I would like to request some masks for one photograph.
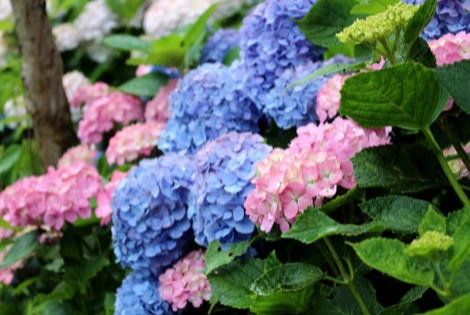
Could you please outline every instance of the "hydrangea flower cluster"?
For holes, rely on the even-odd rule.
[[[310,124],[297,128],[298,137],[294,139],[287,150],[276,149],[264,160],[257,165],[257,174],[253,181],[255,188],[248,196],[244,205],[247,213],[252,221],[260,225],[261,229],[266,232],[270,231],[274,223],[278,224],[282,232],[287,231],[295,220],[298,214],[303,212],[310,205],[321,206],[323,199],[333,197],[336,193],[338,185],[347,189],[354,187],[353,166],[350,159],[354,154],[367,147],[380,145],[389,143],[388,129],[363,129],[352,121],[337,117],[331,124],[322,124],[318,125]]]
[[[164,302],[158,293],[158,283],[156,277],[147,270],[140,270],[138,271],[134,271],[125,278],[121,286],[117,289],[115,307],[115,315],[144,315],[148,314],[157,315],[167,315],[172,314],[169,304],[165,301]]]
[[[62,80],[64,88],[68,101],[71,103],[75,96],[78,97],[76,101],[83,102],[79,99],[83,96],[76,94],[79,89],[86,86],[90,86],[90,82],[88,78],[81,72],[76,70],[65,73]],[[76,103],[74,107],[78,107],[81,105]],[[103,83],[97,85],[103,87]],[[106,87],[106,93],[108,88]],[[86,91],[86,87],[85,89],[84,91]]]
[[[200,307],[204,300],[209,301],[211,294],[211,290],[209,282],[207,278],[203,272],[206,267],[204,252],[201,250],[191,252],[179,261],[171,268],[167,269],[164,273],[159,276],[160,285],[159,290],[161,298],[170,303],[174,312],[185,308],[189,301],[195,308]]]
[[[111,179],[108,183],[104,185],[103,189],[99,191],[96,197],[97,203],[97,207],[95,210],[96,217],[101,219],[100,221],[101,225],[107,225],[111,221],[112,213],[111,203],[112,199],[112,195],[115,189],[119,182],[127,176],[127,172],[114,171]]]
[[[206,44],[203,48],[201,54],[201,63],[213,63],[218,62],[222,63],[229,51],[239,46],[240,40],[240,34],[238,30],[230,29],[221,29],[211,36],[209,38]]]
[[[448,163],[452,171],[458,179],[463,178],[470,178],[470,174],[468,169],[466,167],[461,159],[457,158],[452,160],[448,161]],[[451,148],[444,150],[443,154],[447,157],[452,156],[457,156],[457,153],[454,147],[451,147]],[[463,148],[465,152],[470,153],[470,142],[463,147]]]
[[[78,217],[85,218],[89,217],[91,213],[91,209],[89,205],[89,199],[97,194],[101,187],[101,178],[95,167],[79,162],[57,170],[51,167],[46,174],[38,177],[29,177],[21,179],[5,189],[0,196],[0,207],[3,218],[13,226],[39,225],[43,222],[47,226],[60,230],[65,221],[70,222],[74,222]]]
[[[256,173],[256,163],[266,157],[271,150],[270,146],[264,144],[261,136],[248,133],[239,133],[231,132],[225,134],[213,141],[208,142],[195,156],[196,162],[196,172],[194,176],[194,185],[192,186],[189,200],[188,217],[192,220],[192,224],[195,235],[195,242],[202,246],[206,246],[215,239],[224,244],[232,244],[249,239],[254,230],[254,225],[248,218],[242,205],[248,194],[254,189],[250,181]]]
[[[175,79],[171,79],[166,86],[160,88],[160,89],[154,98],[146,103],[145,108],[145,120],[150,121],[159,122],[163,124],[166,124],[170,116],[169,107],[169,98],[172,92],[177,88],[179,80]]]
[[[115,28],[119,26],[118,18],[107,5],[105,0],[92,0],[87,3],[78,17],[74,20],[74,24],[83,40],[93,40],[100,41],[103,37],[107,35]]]
[[[89,165],[96,165],[96,160],[98,155],[98,151],[96,149],[94,145],[86,145],[82,144],[75,147],[68,149],[62,156],[58,162],[58,168],[68,167],[78,162],[83,162]]]
[[[303,18],[317,0],[296,0],[288,1],[268,0],[258,5],[244,20],[240,32],[241,36],[240,43],[241,50],[240,54],[243,61],[247,93],[260,107],[266,105],[264,94],[272,88],[276,79],[287,69],[304,64],[309,60],[317,61],[322,59],[323,49],[317,47],[310,43],[297,26],[293,20]]]
[[[149,156],[156,145],[161,131],[165,125],[159,122],[147,122],[145,123],[139,123],[127,126],[118,132],[110,139],[108,147],[106,151],[106,157],[109,165],[117,164],[118,165],[123,165],[126,161],[129,162],[136,160],[140,156]]]
[[[112,232],[114,244],[114,251],[119,262],[124,266],[135,270],[142,269],[151,270],[154,275],[158,275],[163,267],[170,265],[182,255],[182,247],[186,242],[191,225],[187,215],[187,202],[191,181],[190,177],[194,172],[194,166],[189,158],[173,154],[168,154],[155,159],[141,161],[138,167],[131,170],[127,176],[116,186],[112,201],[113,221]]]
[[[230,131],[249,132],[257,132],[260,114],[255,105],[243,92],[243,83],[237,80],[236,68],[224,66],[220,64],[211,64],[207,63],[200,66],[186,75],[180,82],[177,88],[170,96],[170,118],[164,130],[162,131],[158,145],[163,152],[179,152],[192,154],[204,145],[207,141],[215,139],[221,135]]]
[[[110,90],[109,85],[103,82],[97,82],[93,84],[86,84],[82,85],[73,93],[72,97],[69,101],[71,107],[79,107],[85,104],[91,103],[93,101],[97,99],[105,96],[109,94]]]
[[[112,92],[107,95],[96,99],[88,104],[85,110],[83,119],[79,122],[78,129],[78,136],[82,143],[86,144],[97,143],[101,142],[104,133],[113,129],[115,123],[126,124],[132,121],[135,121],[143,119],[144,112],[140,99],[136,97],[119,92]]]
[[[78,29],[73,24],[69,23],[63,23],[56,26],[52,29],[53,37],[54,35],[54,40],[58,50],[61,52],[72,50],[78,47],[82,38],[80,33]]]
[[[428,44],[431,50],[436,58],[436,62],[438,66],[442,66],[450,64],[464,60],[470,59],[470,33],[460,32],[455,35],[449,34],[444,35],[438,39],[429,41]]]
[[[342,75],[336,74],[327,81],[320,89],[317,94],[315,111],[317,116],[320,123],[326,122],[328,118],[329,119],[334,118],[337,114],[339,109],[341,97],[341,93],[340,93],[346,79],[352,75]]]

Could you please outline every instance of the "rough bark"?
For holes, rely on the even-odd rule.
[[[62,83],[63,69],[62,59],[54,43],[51,26],[46,13],[45,0],[11,0],[16,27],[16,31],[19,41],[23,60],[22,69],[22,77],[25,91],[27,111],[32,117],[35,136],[38,141],[41,159],[44,166],[55,165],[62,154],[72,143],[74,138],[73,126],[66,96]]]

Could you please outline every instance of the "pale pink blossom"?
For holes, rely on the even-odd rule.
[[[339,109],[341,97],[341,89],[344,84],[345,80],[352,75],[342,75],[336,74],[325,83],[320,89],[317,94],[317,100],[316,113],[319,119],[319,122],[323,123],[328,119],[334,118],[337,114]]]
[[[430,41],[428,44],[431,50],[434,54],[436,58],[436,62],[438,66],[442,66],[455,63],[464,60],[470,59],[470,34],[466,33],[463,31],[454,35],[449,33],[443,36],[438,39]]]
[[[71,107],[79,107],[85,104],[90,103],[97,99],[105,96],[109,94],[110,89],[109,85],[103,82],[97,82],[93,84],[88,84],[80,86],[75,92],[72,97],[69,101]]]
[[[160,122],[166,124],[170,116],[169,107],[169,97],[171,93],[175,90],[178,84],[179,79],[170,80],[166,86],[161,88],[154,98],[146,104],[145,113],[145,117],[146,121],[153,121]]]
[[[83,162],[90,165],[96,165],[96,159],[98,152],[94,145],[88,145],[82,144],[75,147],[68,149],[63,155],[58,162],[58,167],[60,168],[74,164],[76,162],[82,161]]]

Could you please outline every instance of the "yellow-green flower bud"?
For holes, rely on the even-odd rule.
[[[386,10],[380,13],[370,16],[365,19],[358,19],[350,26],[346,28],[335,36],[342,42],[350,44],[373,43],[381,39],[387,38],[394,33],[400,28],[405,27],[418,8],[418,6],[411,5],[399,2],[397,4],[389,5]]]
[[[453,238],[440,232],[434,231],[427,231],[418,239],[413,240],[411,244],[407,248],[405,251],[408,255],[413,256],[418,256],[429,257],[434,253],[447,251],[454,243]]]

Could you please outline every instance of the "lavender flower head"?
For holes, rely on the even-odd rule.
[[[242,133],[230,132],[206,144],[196,155],[196,170],[194,178],[194,184],[191,189],[189,200],[188,216],[192,221],[192,225],[195,235],[196,243],[202,246],[207,246],[212,241],[216,239],[225,245],[239,242],[249,239],[254,229],[254,225],[245,214],[243,202],[254,187],[251,181],[256,172],[256,163],[266,157],[272,148],[264,143],[261,136],[248,133]]]
[[[240,40],[240,34],[238,30],[228,29],[221,29],[212,35],[208,40],[206,44],[203,48],[201,54],[201,63],[213,63],[218,62],[222,63],[226,56],[229,51],[239,46]]]
[[[182,248],[188,239],[190,228],[190,222],[187,216],[187,201],[191,182],[190,178],[194,172],[194,166],[189,158],[171,154],[154,159],[142,161],[139,166],[131,170],[127,177],[119,183],[115,189],[112,200],[113,220],[112,233],[115,253],[118,261],[125,267],[129,267],[135,270],[140,269],[149,269],[154,275],[158,275],[162,268],[171,264],[181,256]]]
[[[140,270],[138,271],[134,271],[125,278],[120,288],[117,289],[115,307],[115,315],[145,315],[149,314],[156,315],[165,315],[173,314],[168,303],[161,298],[158,290],[159,285],[156,277],[151,274],[148,270]]]
[[[238,78],[235,67],[227,67],[217,63],[215,64],[204,64],[187,74],[180,82],[177,88],[171,95],[169,100],[170,110],[170,119],[161,134],[158,146],[163,152],[176,152],[193,154],[208,141],[215,139],[221,135],[230,131],[249,132],[257,132],[260,114],[255,105],[243,92],[243,84]]]
[[[240,31],[241,35],[240,47],[242,60],[246,69],[246,86],[248,94],[258,105],[266,104],[265,94],[274,86],[274,82],[286,69],[306,63],[308,60],[317,61],[322,59],[323,49],[315,46],[307,40],[293,20],[303,18],[317,0],[291,0],[287,1],[277,0],[268,0],[256,7],[252,13],[245,17]]]

